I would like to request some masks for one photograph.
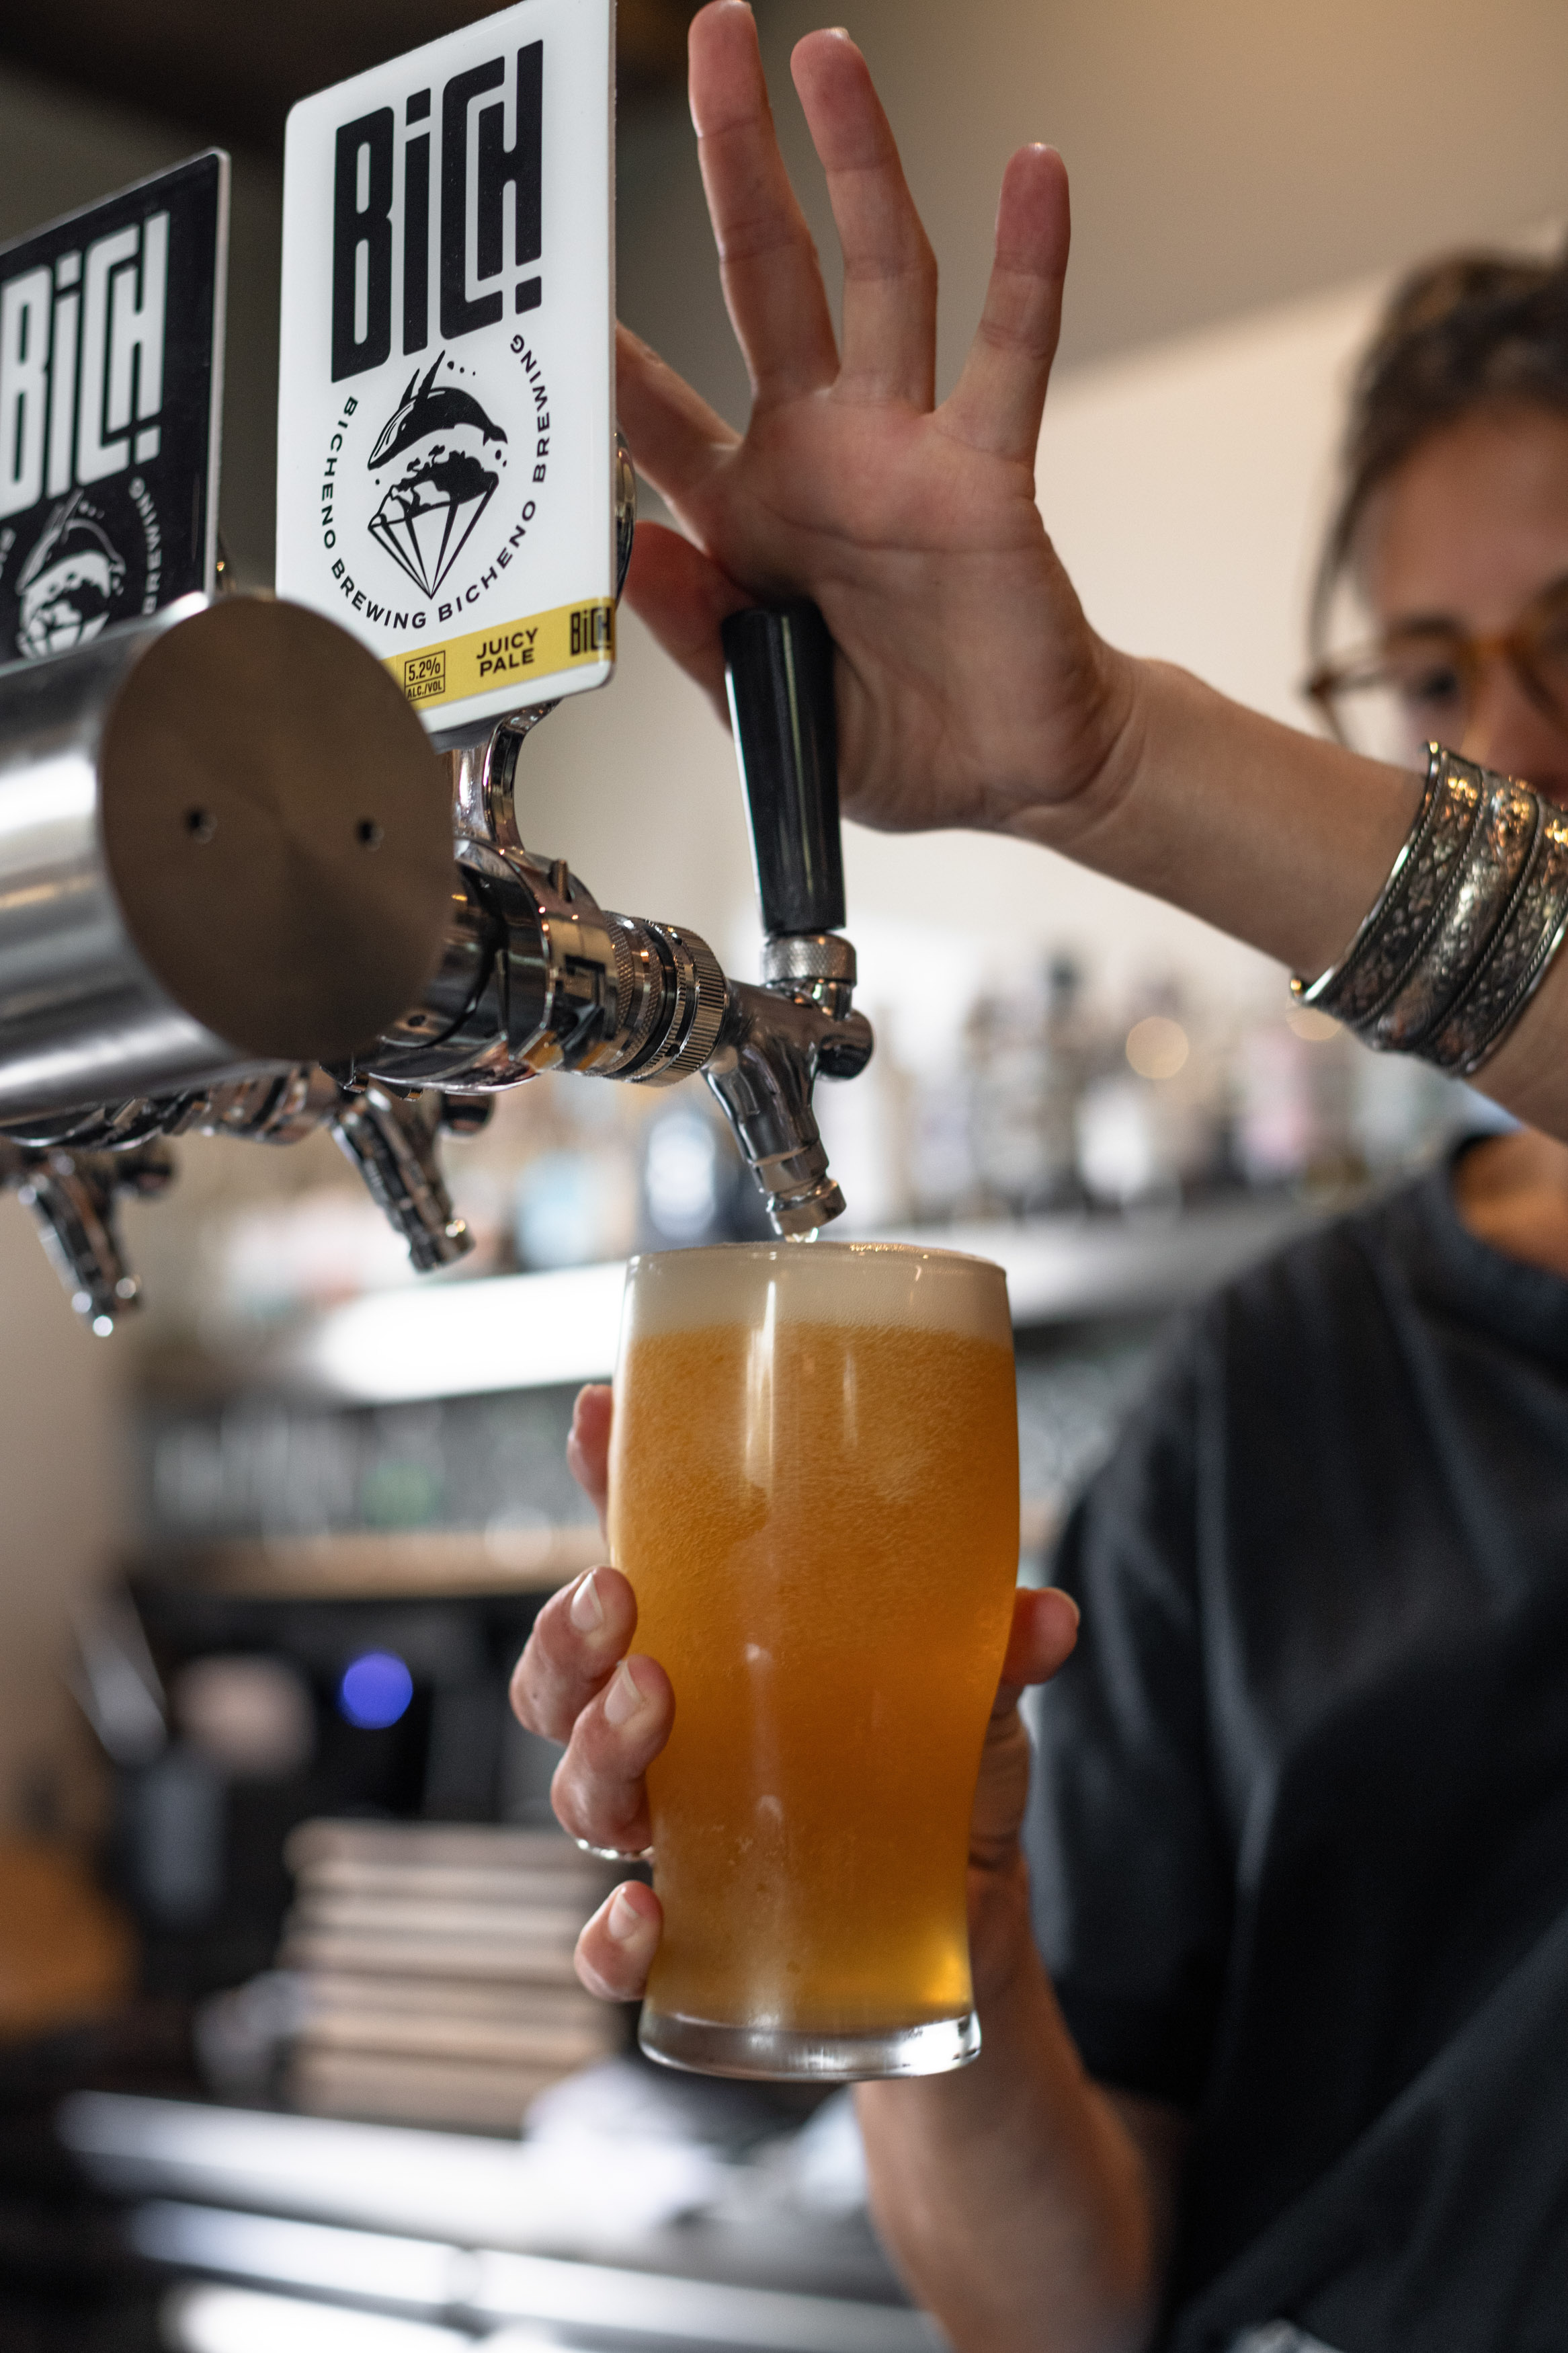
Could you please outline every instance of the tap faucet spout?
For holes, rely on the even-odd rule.
[[[763,1197],[770,1221],[780,1235],[804,1235],[835,1219],[846,1208],[844,1196],[832,1177],[813,1108],[813,1087],[820,1071],[848,1077],[863,1068],[872,1050],[871,1028],[861,1013],[832,1011],[808,996],[731,980],[728,1007],[715,1050],[702,1074],[727,1118]]]

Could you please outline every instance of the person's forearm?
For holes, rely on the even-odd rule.
[[[1168,2231],[1166,2185],[1153,2179],[1110,2100],[1088,2078],[1061,2017],[1029,1932],[1026,1876],[1021,1861],[986,1900],[987,1919],[975,1925],[976,1989],[984,2041],[973,2064],[949,2075],[860,2085],[857,2097],[877,2224],[911,2285],[962,2353],[1131,2353],[1147,2344],[1160,2306]]]
[[[1342,953],[1384,882],[1420,802],[1421,780],[1260,715],[1167,664],[1111,657],[1124,670],[1123,715],[1098,777],[1070,799],[1020,807],[1009,826],[1080,862],[1175,904],[1300,971],[1316,974]]]
[[[1263,717],[1169,665],[1111,656],[1123,669],[1125,720],[1096,785],[1065,803],[1020,804],[1006,828],[1189,912],[1310,977],[1342,955],[1386,880],[1420,803],[1421,779]],[[1531,1124],[1568,1140],[1568,961],[1560,957],[1517,1026],[1475,1080],[1479,1087]]]

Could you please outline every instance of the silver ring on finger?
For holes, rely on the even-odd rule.
[[[655,1850],[649,1845],[639,1851],[628,1851],[597,1845],[580,1838],[574,1838],[574,1843],[581,1852],[593,1858],[613,1862],[636,1862],[652,1861]]]

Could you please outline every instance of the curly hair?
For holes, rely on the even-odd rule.
[[[1357,372],[1343,451],[1343,488],[1319,566],[1311,607],[1311,635],[1315,648],[1321,638],[1331,597],[1353,552],[1355,540],[1373,494],[1429,435],[1479,407],[1523,402],[1568,415],[1568,253],[1552,262],[1491,252],[1461,252],[1439,258],[1411,274],[1395,291]]]

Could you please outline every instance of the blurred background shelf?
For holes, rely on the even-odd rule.
[[[239,1392],[348,1405],[389,1405],[564,1387],[609,1378],[614,1367],[625,1260],[481,1279],[435,1279],[296,1319],[279,1336],[237,1335],[228,1347],[146,1364],[141,1386],[147,1396],[184,1398]],[[1238,1194],[1184,1208],[1149,1209],[1121,1216],[1088,1213],[895,1227],[843,1238],[964,1252],[993,1260],[1005,1270],[1015,1329],[1022,1333],[1130,1314],[1159,1314],[1190,1303],[1364,1196],[1366,1187],[1341,1186],[1319,1194]]]
[[[185,1577],[212,1593],[244,1598],[352,1599],[376,1596],[444,1596],[550,1592],[603,1556],[604,1542],[595,1526],[547,1526],[537,1529],[401,1529],[230,1541],[193,1553],[181,1565]]]
[[[602,1536],[565,1468],[564,1445],[577,1385],[613,1370],[624,1262],[401,1289],[296,1320],[283,1336],[183,1363],[173,1383],[147,1366],[133,1419],[140,1530],[132,1552],[140,1582],[169,1597],[177,1589],[235,1602],[542,1595],[602,1556]],[[883,1238],[989,1256],[1006,1269],[1016,1331],[1026,1560],[1042,1551],[1067,1497],[1106,1450],[1164,1318],[1342,1207],[1343,1197],[1240,1196],[1174,1212],[1055,1217],[907,1228]]]
[[[321,1317],[251,1368],[262,1382],[358,1404],[382,1404],[609,1378],[614,1366],[624,1261],[489,1280],[434,1283],[417,1292],[358,1302]],[[1345,1205],[1343,1192],[1313,1202],[1291,1196],[1241,1197],[1187,1208],[1115,1217],[1083,1214],[888,1229],[859,1239],[961,1251],[991,1259],[1005,1269],[1015,1328],[1028,1330],[1131,1314],[1156,1314],[1190,1303]]]

